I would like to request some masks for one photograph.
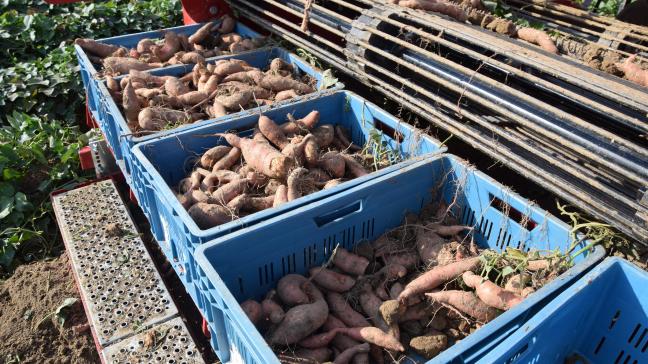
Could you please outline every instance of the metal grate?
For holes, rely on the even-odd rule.
[[[431,13],[411,10],[371,0],[333,0],[314,4],[310,16],[310,33],[300,31],[304,0],[231,0],[240,14],[379,91],[412,111],[565,199],[642,241],[648,239],[648,209],[639,202],[640,193],[648,184],[648,100],[646,90],[623,79],[589,68],[566,56],[560,57],[541,51],[535,46]]]
[[[125,364],[146,364],[150,363],[179,364],[188,364],[203,363],[201,356],[191,338],[181,318],[176,318],[172,320],[164,323],[108,347],[103,354],[106,362]]]
[[[137,232],[136,228],[114,185],[111,180],[106,180],[54,196],[53,205],[85,307],[95,336],[101,346],[108,345],[157,323],[166,321],[177,315],[177,310]]]

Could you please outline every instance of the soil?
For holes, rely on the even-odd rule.
[[[99,358],[88,326],[86,317],[73,279],[70,273],[67,256],[63,255],[55,259],[19,266],[13,275],[0,285],[0,349],[0,363],[99,363]],[[67,298],[76,298],[77,302],[62,311],[67,316],[61,329],[54,313]]]

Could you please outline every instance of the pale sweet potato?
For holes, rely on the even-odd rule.
[[[91,54],[101,58],[105,58],[110,56],[121,48],[119,46],[107,44],[95,41],[96,40],[85,38],[78,38],[73,42],[80,47],[85,51]]]
[[[330,151],[321,156],[318,164],[321,168],[327,172],[334,178],[339,178],[344,177],[346,164],[345,159],[340,153],[334,151]]]
[[[276,190],[274,196],[273,207],[276,207],[284,203],[288,202],[287,191],[287,187],[284,185],[279,185]]]
[[[330,309],[330,311],[346,325],[350,327],[359,327],[370,326],[369,322],[361,314],[356,311],[348,304],[343,296],[335,292],[330,292],[325,296]]]
[[[353,327],[351,328],[342,328],[338,329],[340,334],[347,335],[353,339],[362,341],[379,346],[386,349],[401,352],[405,351],[405,349],[401,343],[394,337],[375,327]]]
[[[455,290],[451,290],[447,291],[439,291],[424,294],[435,302],[445,303],[450,305],[462,312],[481,322],[487,322],[499,315],[499,310],[489,306],[478,298],[475,293]]]
[[[132,82],[129,80],[122,94],[122,104],[126,118],[129,124],[136,123],[138,120],[138,115],[141,110],[137,95],[132,85]]]
[[[223,224],[232,220],[232,216],[226,208],[220,205],[203,203],[196,203],[188,210],[189,214],[196,223],[201,229],[206,229]]]
[[[429,291],[448,281],[457,277],[467,271],[475,269],[480,265],[479,257],[474,257],[446,265],[447,266],[438,266],[424,273],[420,276],[408,283],[397,299],[401,302],[404,302],[408,297],[412,295]]]
[[[142,109],[138,115],[138,123],[141,128],[147,130],[159,130],[165,127],[169,124],[183,123],[190,122],[192,119],[186,112],[160,107],[148,107],[143,109]]]
[[[105,70],[109,73],[116,74],[126,74],[132,69],[143,71],[163,66],[161,64],[147,63],[138,60],[133,58],[113,57],[106,57],[103,61],[103,65]]]
[[[201,155],[200,164],[203,168],[211,169],[214,164],[228,153],[232,148],[228,146],[223,145],[219,145],[210,149]]]
[[[308,170],[300,167],[293,170],[289,175],[287,179],[287,197],[288,201],[294,200],[302,196],[303,192],[301,182],[306,175],[308,174]]]
[[[225,134],[224,136],[230,145],[235,146],[241,149],[245,161],[255,170],[265,174],[269,177],[282,179],[287,177],[288,171],[291,165],[290,160],[268,144],[257,142],[247,138],[241,138],[233,134]]]
[[[191,90],[182,82],[176,78],[168,78],[164,84],[164,88],[167,94],[171,96],[179,96],[189,92]]]
[[[338,247],[335,252],[335,255],[333,259],[333,264],[338,268],[344,272],[355,275],[360,275],[364,274],[366,269],[370,262],[365,258],[349,252],[345,248]]]
[[[260,115],[258,122],[258,127],[262,134],[273,144],[281,150],[290,143],[281,129],[273,120],[266,116]]]
[[[216,26],[211,22],[207,22],[202,26],[188,38],[189,43],[200,43],[208,37],[212,31],[212,29]]]
[[[307,94],[311,93],[315,91],[312,87],[289,77],[284,77],[277,75],[266,75],[259,83],[260,86],[273,91],[278,92],[287,90],[291,89],[302,94]]]
[[[234,164],[238,162],[241,156],[241,150],[236,147],[232,147],[225,156],[221,157],[217,162],[215,162],[212,168],[212,171],[225,170],[230,169]]]
[[[470,271],[466,271],[462,276],[463,281],[468,286],[474,288],[479,299],[490,306],[503,310],[507,310],[522,302],[523,298],[515,293],[505,290],[489,280],[477,275]]]

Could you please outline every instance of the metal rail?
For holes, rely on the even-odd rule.
[[[648,237],[646,221],[641,219],[646,209],[637,198],[648,182],[648,150],[641,134],[647,132],[648,98],[638,87],[535,50],[530,46],[433,15],[397,8],[377,6],[370,0],[343,1],[335,0],[313,5],[310,22],[318,34],[300,32],[300,26],[304,0],[267,0],[263,1],[231,0],[241,14],[328,62],[337,68],[380,91],[437,126],[460,137],[470,144],[574,204],[588,206],[587,210],[640,240]],[[622,92],[601,92],[611,85]]]

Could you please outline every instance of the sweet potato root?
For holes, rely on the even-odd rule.
[[[404,302],[408,297],[412,295],[429,291],[448,281],[457,277],[467,271],[475,269],[479,266],[480,262],[478,257],[475,257],[449,264],[445,266],[438,266],[426,272],[406,285],[405,288],[398,298],[399,302]]]
[[[281,91],[276,93],[275,98],[275,102],[278,102],[288,100],[300,96],[292,89],[287,90]]]
[[[195,203],[188,211],[189,214],[196,223],[201,229],[206,229],[223,224],[232,220],[232,217],[229,211],[224,207],[216,204],[200,203]]]
[[[141,110],[137,95],[132,85],[132,82],[129,80],[122,94],[122,104],[126,118],[129,124],[136,123],[138,120],[138,115]]]
[[[318,122],[320,117],[319,111],[314,110],[301,119],[282,124],[281,127],[283,132],[287,135],[291,135],[298,134],[302,132],[306,133],[310,130],[313,129]],[[321,147],[325,147],[325,145],[320,145]]]
[[[343,248],[339,247],[335,250],[335,255],[333,259],[333,264],[338,268],[344,272],[354,275],[360,275],[364,274],[366,269],[370,262],[365,258],[352,253]]]
[[[304,339],[299,342],[299,346],[309,349],[314,349],[323,347],[328,346],[330,342],[334,339],[340,329],[334,329],[323,333],[313,335],[308,337]]]
[[[507,310],[520,303],[523,299],[522,297],[512,292],[506,290],[498,286],[489,280],[485,279],[479,276],[470,271],[463,273],[462,278],[465,284],[470,287],[474,288],[477,295],[482,301],[490,306],[503,310]]]
[[[426,293],[426,296],[436,302],[448,304],[479,321],[484,322],[490,321],[500,314],[497,309],[489,306],[478,298],[475,293],[471,292],[452,290],[447,291],[441,291]]]
[[[340,353],[335,359],[333,363],[336,364],[346,364],[350,362],[353,358],[359,354],[366,353],[370,352],[370,346],[368,343],[364,343],[349,348]]]
[[[517,29],[517,36],[518,38],[537,45],[548,52],[555,54],[559,54],[558,49],[552,40],[547,33],[541,30],[528,27],[521,27]]]
[[[327,317],[329,312],[327,304],[320,293],[315,286],[310,283],[306,282],[302,286],[311,303],[299,305],[292,308],[287,311],[284,319],[270,336],[267,341],[272,345],[288,345],[296,343],[304,339],[323,325]]]
[[[262,311],[261,304],[253,300],[247,300],[241,303],[241,307],[248,317],[252,323],[256,325],[260,321],[262,317]]]
[[[258,122],[258,127],[262,134],[273,144],[281,150],[287,145],[290,143],[280,128],[274,121],[264,115],[260,115]]]
[[[208,22],[201,27],[188,38],[189,43],[194,43],[192,44],[200,43],[208,37],[212,31],[212,30],[215,26],[212,22]]]
[[[345,158],[339,153],[334,151],[330,151],[321,156],[319,163],[319,166],[327,172],[334,178],[340,178],[344,176],[346,167]]]
[[[276,207],[284,203],[288,202],[287,192],[287,188],[285,185],[281,185],[279,186],[278,186],[275,192],[273,204],[274,205],[271,206]]]
[[[85,51],[91,54],[101,58],[105,58],[111,56],[115,52],[121,48],[119,46],[102,43],[91,39],[85,38],[78,38],[73,42],[79,46]]]
[[[356,311],[348,304],[343,296],[338,293],[330,292],[325,296],[331,312],[347,326],[352,327],[361,327],[370,326],[369,322],[361,314]]]
[[[342,293],[351,289],[355,284],[355,279],[349,276],[321,267],[313,267],[309,272],[312,280],[320,286],[328,291]]]
[[[307,278],[303,276],[295,274],[288,274],[280,279],[277,285],[277,293],[282,302],[290,306],[305,304],[309,302],[308,295],[304,291],[302,287],[307,282]]]
[[[434,331],[426,335],[413,338],[410,342],[410,346],[413,350],[427,359],[431,359],[436,356],[447,347],[448,342],[447,340],[447,336],[442,333]]]
[[[218,32],[222,34],[224,34],[231,33],[234,29],[236,25],[236,20],[230,16],[229,15],[225,15],[222,19],[220,26],[218,28]]]
[[[222,145],[218,145],[210,149],[201,156],[200,163],[202,167],[207,169],[211,169],[214,164],[223,157],[228,154],[232,147]]]
[[[344,153],[340,153],[340,155],[344,158],[347,171],[353,176],[356,177],[361,177],[368,174],[368,173],[362,165],[354,159],[351,155]]]
[[[272,91],[277,92],[283,91],[291,89],[302,94],[307,94],[311,93],[315,91],[312,87],[301,82],[295,80],[289,77],[285,77],[277,75],[267,75],[260,81],[259,85],[262,87]]]
[[[261,305],[263,316],[273,324],[278,324],[284,319],[285,315],[283,308],[272,299],[268,297],[261,302]]]
[[[281,179],[287,176],[290,165],[289,159],[267,144],[257,142],[247,138],[241,138],[233,134],[225,134],[224,136],[230,145],[235,146],[241,149],[245,161],[254,169],[272,178],[277,178]]]
[[[170,124],[191,122],[192,118],[185,112],[161,107],[148,107],[143,109],[142,109],[138,115],[138,123],[141,128],[147,130],[159,130]]]
[[[394,337],[375,327],[353,327],[351,328],[342,328],[338,329],[340,334],[347,335],[353,339],[376,345],[389,350],[402,352],[406,350],[401,343]]]
[[[226,155],[221,157],[218,161],[213,164],[212,171],[225,170],[229,169],[240,159],[241,155],[241,150],[236,147],[232,147]]]
[[[641,66],[634,62],[636,58],[636,54],[627,58],[623,63],[617,65],[624,73],[626,78],[631,81],[645,87],[648,87],[648,70],[641,69]]]
[[[302,178],[307,175],[308,171],[304,168],[295,168],[289,175],[287,181],[287,197],[288,201],[294,200],[302,196],[303,194],[301,183]]]
[[[158,57],[160,61],[164,62],[170,59],[174,54],[180,50],[180,41],[177,34],[171,31],[167,31],[164,36],[164,43],[162,47],[152,47],[152,51],[154,55]]]
[[[154,68],[161,67],[161,64],[145,63],[136,59],[132,58],[116,57],[108,57],[103,59],[103,64],[104,68],[110,73],[117,74],[123,74],[128,73],[131,69],[143,71],[145,70],[149,70]]]

